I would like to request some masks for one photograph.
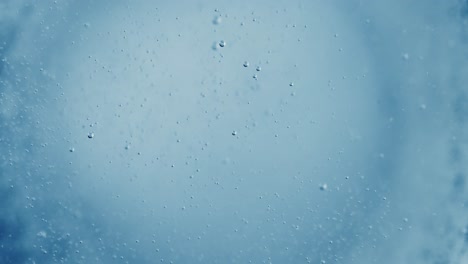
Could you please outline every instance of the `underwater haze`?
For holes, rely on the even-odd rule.
[[[0,0],[0,263],[241,263],[392,264],[396,263],[468,264],[468,0],[244,0],[230,1],[190,0],[117,0],[113,1],[81,0]]]

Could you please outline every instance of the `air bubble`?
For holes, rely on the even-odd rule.
[[[324,184],[320,185],[319,189],[322,191],[328,190],[326,189],[328,188],[327,184]]]
[[[249,62],[245,61],[243,64],[244,67],[248,67],[249,66]]]
[[[257,72],[261,71],[261,67],[259,65],[256,69],[256,71],[259,71]]]
[[[213,19],[212,23],[215,25],[219,25],[222,21],[222,18],[219,16],[215,16]]]
[[[39,237],[46,238],[47,237],[47,233],[44,231],[39,231],[36,235]]]
[[[89,132],[87,137],[90,139],[94,138],[94,134],[95,133],[91,132],[90,133]]]
[[[221,47],[225,47],[226,46],[226,42],[223,40],[219,42],[219,46]]]

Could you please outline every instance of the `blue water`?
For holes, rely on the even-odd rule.
[[[0,263],[389,263],[468,263],[467,123],[468,119],[468,2],[459,0],[329,1],[322,0],[234,1],[91,1],[42,1],[0,0]]]

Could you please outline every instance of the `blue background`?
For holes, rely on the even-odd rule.
[[[467,1],[320,1],[88,1],[20,1],[0,0],[0,263],[438,263],[468,263],[467,162],[466,154],[468,109],[467,24]]]

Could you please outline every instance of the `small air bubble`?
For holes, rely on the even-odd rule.
[[[245,61],[243,64],[244,67],[248,67],[249,66],[249,62]]]
[[[218,25],[222,22],[222,18],[219,16],[215,16],[212,22],[214,25]]]
[[[94,138],[94,134],[95,133],[91,132],[90,133],[89,132],[87,137],[90,139]]]
[[[47,237],[47,233],[44,231],[39,231],[36,235],[39,237],[46,238]]]
[[[261,71],[261,67],[259,65],[256,69],[256,71],[259,71],[257,72]]]
[[[69,152],[74,152],[75,150],[72,146],[69,150]]]
[[[222,40],[222,41],[219,42],[219,46],[221,47],[225,47],[226,46],[226,42]]]
[[[234,136],[238,135],[237,134],[237,131],[233,131],[231,134]]]
[[[295,83],[291,82],[289,84],[290,87],[294,86],[294,84]]]
[[[324,184],[320,185],[319,189],[322,191],[328,190],[326,189],[328,188],[327,184]]]

